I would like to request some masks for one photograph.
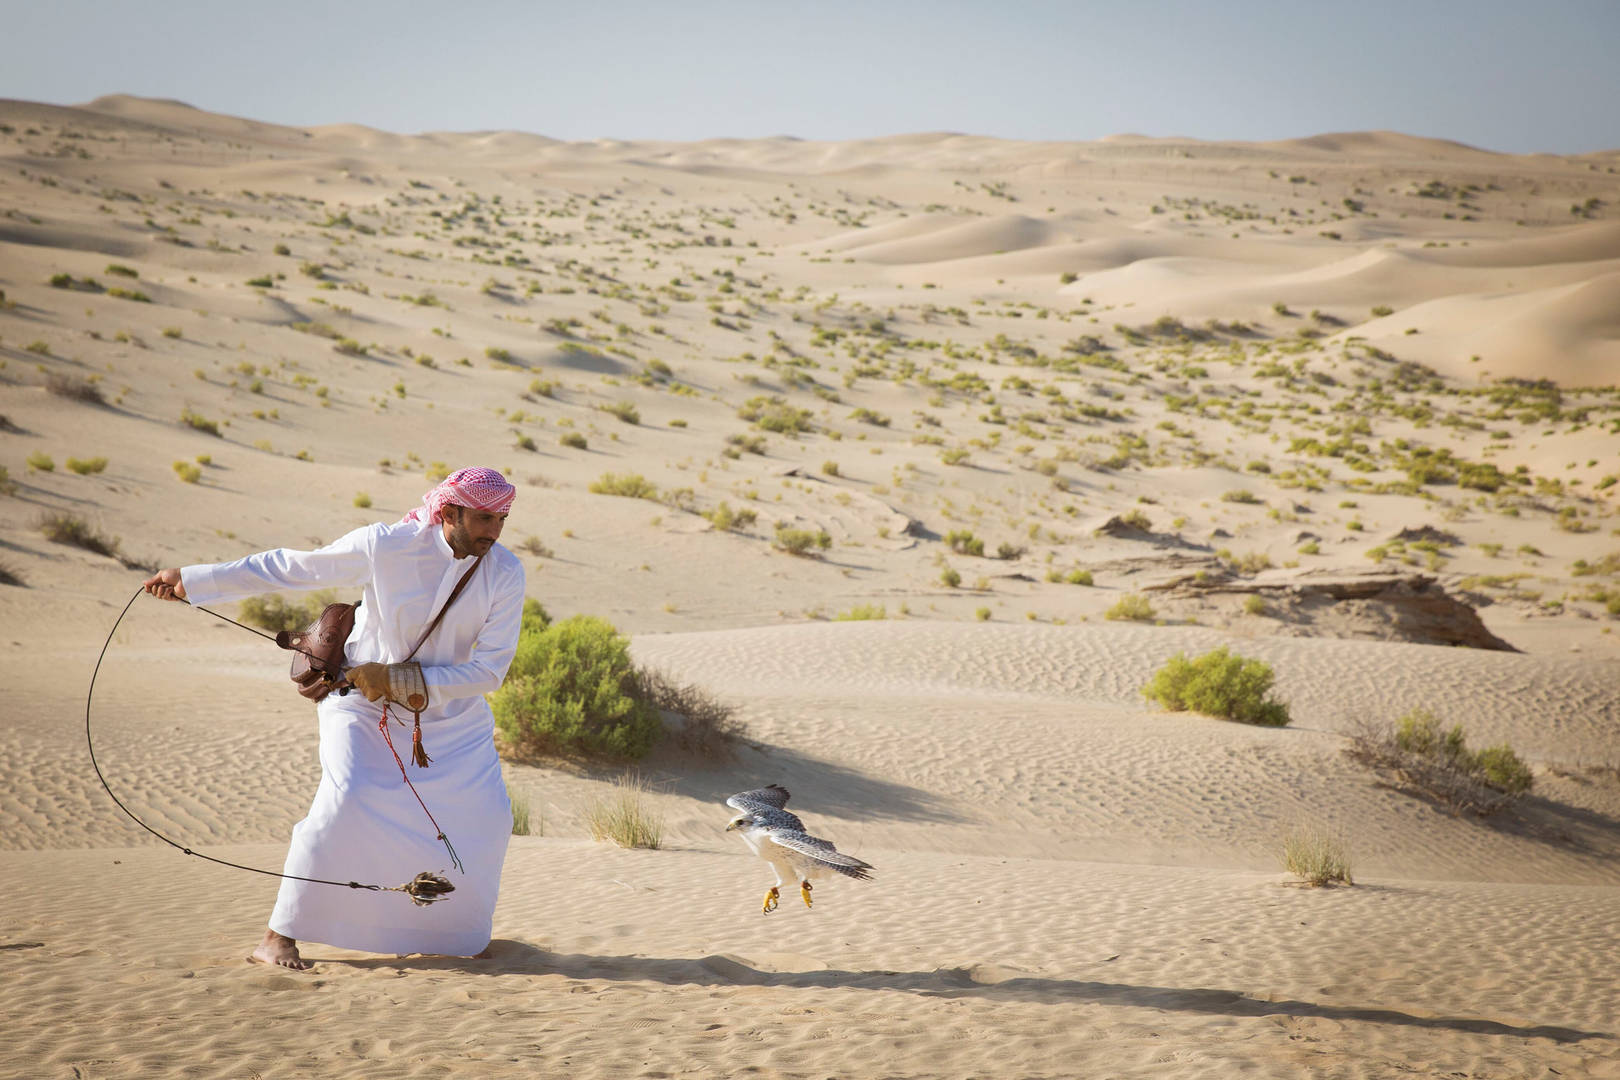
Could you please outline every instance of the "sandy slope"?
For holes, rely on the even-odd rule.
[[[1512,157],[1382,131],[1243,145],[1126,136],[1090,144],[1028,144],[941,133],[851,142],[566,143],[512,131],[399,135],[340,123],[300,129],[210,114],[182,104],[111,96],[77,109],[0,101],[0,464],[5,467],[0,635],[0,867],[14,887],[0,918],[0,976],[23,989],[0,1032],[0,1074],[25,1076],[561,1075],[578,1076],[1620,1076],[1620,660],[1611,628],[1620,607],[1620,421],[1616,159]],[[437,463],[498,465],[521,485],[507,538],[552,614],[600,613],[633,635],[635,656],[736,705],[748,742],[724,762],[662,749],[643,765],[666,825],[662,851],[622,851],[587,840],[582,814],[618,771],[511,764],[508,781],[532,799],[538,835],[514,838],[490,961],[370,957],[312,944],[310,977],[247,965],[274,883],[188,860],[117,814],[83,752],[84,691],[102,639],[148,566],[227,558],[275,545],[309,546],[414,506]],[[209,854],[274,867],[318,777],[311,721],[273,649],[196,611],[139,601],[114,639],[95,692],[96,749],[116,790],[153,825]],[[1512,816],[1480,823],[1382,786],[1342,754],[1349,733],[1421,706],[1466,727],[1471,745],[1508,742],[1532,765],[1536,791]],[[1236,585],[1372,571],[1430,574],[1522,653],[1416,645],[1375,608],[1335,611],[1147,588],[1194,576]],[[763,918],[768,872],[723,832],[726,794],[777,780],[813,830],[877,865],[874,882],[835,881]],[[1293,725],[1263,730],[1149,708],[1139,689],[1170,655],[1225,645],[1273,664]],[[1298,889],[1279,868],[1280,834],[1296,821],[1337,827],[1353,853],[1354,888]],[[71,515],[117,544],[117,558],[45,539],[44,515]],[[639,473],[661,490],[655,501],[591,493],[604,473]],[[825,533],[828,546],[805,559],[772,544],[778,525]],[[1136,624],[1103,617],[1128,594],[1151,595],[1156,617]],[[772,406],[796,409],[797,435],[754,420]],[[1458,481],[1489,464],[1506,477],[1494,491]],[[728,531],[710,521],[721,504],[756,516]],[[1095,531],[1134,510],[1147,529]]]

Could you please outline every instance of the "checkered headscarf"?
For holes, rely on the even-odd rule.
[[[489,468],[476,467],[460,469],[424,495],[423,506],[415,508],[401,520],[406,521],[420,521],[425,519],[434,525],[443,521],[443,506],[451,504],[498,513],[507,511],[515,498],[516,489],[500,472]]]

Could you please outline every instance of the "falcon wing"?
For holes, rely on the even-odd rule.
[[[746,813],[754,813],[764,810],[782,810],[790,796],[787,790],[776,784],[772,784],[766,787],[755,789],[735,794],[726,799],[727,805]]]
[[[854,878],[865,880],[871,877],[870,871],[874,869],[871,865],[852,856],[838,852],[832,843],[798,830],[772,828],[768,834],[774,842],[810,858],[838,872]]]

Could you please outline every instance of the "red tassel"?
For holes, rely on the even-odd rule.
[[[419,712],[415,717],[415,723],[413,731],[413,763],[420,768],[427,768],[431,762],[423,747]]]

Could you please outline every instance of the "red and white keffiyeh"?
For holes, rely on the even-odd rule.
[[[425,519],[434,524],[442,523],[444,506],[451,504],[498,513],[507,512],[516,496],[516,489],[500,472],[489,468],[476,467],[460,469],[424,495],[423,506],[414,509],[404,517],[402,521],[420,521]]]

